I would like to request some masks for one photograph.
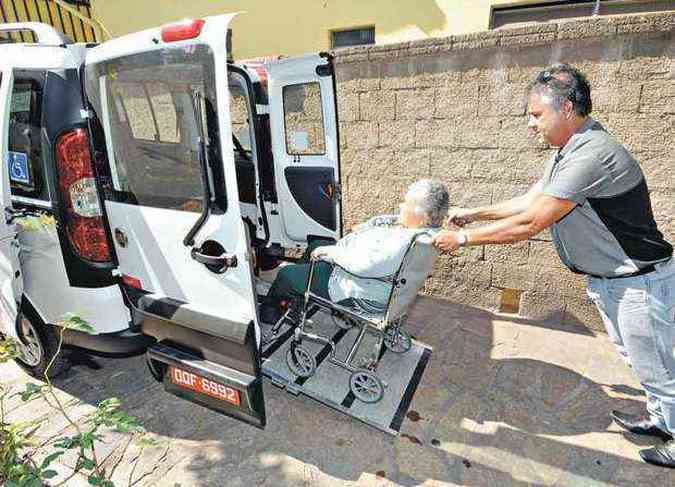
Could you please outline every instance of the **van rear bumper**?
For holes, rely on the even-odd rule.
[[[90,334],[74,330],[67,330],[64,334],[64,344],[78,347],[99,353],[115,355],[139,355],[145,352],[149,346],[156,342],[153,338],[145,335],[139,332],[127,329],[120,332],[104,334]]]
[[[164,344],[159,343],[147,348],[147,358],[151,365],[151,369],[159,373],[157,379],[161,379],[167,392],[210,409],[241,420],[260,428],[265,427],[264,400],[262,393],[262,377],[256,377],[204,359],[197,356]],[[176,372],[188,380],[191,385],[193,380],[203,383],[205,380],[209,385],[209,390],[225,390],[236,391],[236,400],[232,402],[216,398],[220,395],[201,392],[192,386],[180,385],[172,378]],[[158,363],[162,364],[159,368]]]

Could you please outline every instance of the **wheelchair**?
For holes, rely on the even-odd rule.
[[[400,354],[408,352],[412,346],[412,337],[404,328],[409,310],[426,278],[436,252],[431,243],[431,235],[427,232],[418,232],[411,238],[399,268],[392,276],[366,277],[355,274],[327,259],[312,259],[305,294],[295,312],[298,321],[286,357],[287,366],[297,377],[309,378],[315,373],[317,366],[314,353],[302,343],[306,340],[330,346],[329,362],[350,372],[349,387],[355,398],[365,403],[375,403],[381,400],[387,384],[377,375],[377,368],[384,349]],[[351,299],[337,303],[318,295],[312,291],[314,269],[318,262],[326,262],[350,276],[362,280],[377,280],[388,284],[391,288],[386,306],[364,299]],[[359,328],[358,336],[343,360],[336,356],[336,345],[329,337],[312,333],[308,329],[311,324],[309,315],[321,310],[332,317],[336,325],[343,328]],[[376,335],[376,345],[372,355],[365,363],[356,364],[355,359],[367,332]]]

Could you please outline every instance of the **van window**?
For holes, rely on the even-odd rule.
[[[248,94],[246,81],[242,75],[231,71],[228,75],[229,83],[230,111],[233,141],[234,157],[240,203],[256,204],[256,172],[252,149],[253,135],[251,124],[252,115],[250,108],[250,99]]]
[[[174,143],[180,143],[180,131],[177,125],[177,106],[172,97],[171,87],[163,83],[123,83],[117,83],[118,93],[125,108],[132,134],[134,138],[152,141]]]
[[[322,155],[326,153],[325,138],[320,85],[316,82],[291,85],[283,87],[283,99],[287,154],[292,155]]]
[[[86,75],[87,95],[105,131],[109,166],[112,188],[106,188],[107,197],[139,205],[193,212],[202,212],[204,191],[199,160],[199,128],[194,106],[195,93],[201,93],[202,121],[209,149],[207,154],[211,162],[219,161],[217,117],[215,111],[215,83],[213,79],[213,62],[209,48],[191,45],[191,49],[175,48],[138,54],[88,67]],[[218,171],[213,170],[214,190],[220,189],[218,206],[224,209],[224,185]]]
[[[249,100],[245,82],[240,74],[230,73],[229,78],[230,110],[233,136],[236,138],[239,147],[235,147],[235,150],[241,149],[246,152],[250,152],[252,148],[251,145],[251,133]]]
[[[44,180],[44,175],[41,140],[42,98],[43,73],[35,74],[29,77],[18,76],[15,78],[11,96],[8,141],[8,165],[11,193],[13,195],[43,200],[48,200],[48,193]]]

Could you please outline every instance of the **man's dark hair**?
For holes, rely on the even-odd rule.
[[[568,64],[559,63],[551,66],[538,74],[535,80],[530,84],[528,92],[549,95],[552,99],[552,103],[555,109],[559,110],[564,100],[568,100],[572,102],[575,112],[580,116],[587,116],[592,112],[591,89],[586,77],[580,71]]]

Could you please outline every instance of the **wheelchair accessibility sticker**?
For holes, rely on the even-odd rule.
[[[11,181],[26,185],[32,185],[29,169],[27,154],[19,152],[8,151],[8,160],[9,172]]]

